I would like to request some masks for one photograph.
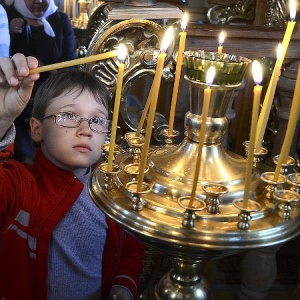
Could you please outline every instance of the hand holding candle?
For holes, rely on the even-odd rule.
[[[153,123],[154,121],[157,102],[161,81],[165,58],[166,58],[166,52],[173,37],[173,27],[169,27],[165,35],[161,45],[160,52],[158,56],[155,76],[153,82],[151,89],[151,101],[146,130],[144,147],[142,151],[138,179],[137,188],[137,192],[142,190],[143,179],[150,145]]]
[[[250,140],[248,148],[248,155],[246,168],[245,183],[243,202],[243,207],[246,208],[248,207],[248,202],[252,173],[254,153],[255,139],[257,122],[260,102],[262,87],[260,84],[262,80],[262,68],[258,61],[254,60],[252,64],[252,69],[254,80],[256,84],[253,90],[254,95],[253,96],[253,101],[252,116],[250,134]]]
[[[181,26],[182,31],[180,33],[180,38],[178,52],[176,64],[176,68],[175,75],[174,84],[171,103],[169,119],[169,123],[168,134],[171,135],[173,134],[174,120],[175,116],[175,112],[178,95],[179,84],[181,75],[182,64],[183,58],[183,54],[185,49],[186,35],[186,31],[185,31],[187,24],[188,18],[188,14],[185,12],[182,19]]]
[[[206,123],[208,115],[210,103],[211,93],[211,89],[210,85],[211,85],[214,79],[215,75],[215,69],[212,65],[207,71],[206,82],[208,86],[204,91],[203,104],[202,108],[201,123],[200,133],[199,136],[198,151],[196,164],[193,185],[189,203],[189,207],[192,208],[195,197],[198,180],[200,169],[202,153],[203,146],[204,144],[206,132]]]
[[[225,38],[225,34],[223,30],[220,34],[219,39],[218,53],[221,54],[223,51],[223,45]]]
[[[110,172],[112,171],[112,167],[114,152],[116,135],[118,118],[119,112],[120,103],[122,91],[123,79],[124,71],[125,67],[124,62],[126,58],[127,54],[127,49],[125,45],[121,43],[118,47],[118,58],[120,62],[118,70],[117,82],[115,96],[115,100],[114,107],[112,124],[109,150],[108,159],[107,171]]]

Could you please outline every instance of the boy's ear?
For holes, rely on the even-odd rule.
[[[31,135],[34,142],[38,143],[42,141],[42,125],[41,121],[33,117],[30,120]]]

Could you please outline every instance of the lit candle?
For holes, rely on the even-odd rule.
[[[182,31],[180,33],[180,38],[178,52],[176,64],[176,68],[175,75],[174,84],[171,103],[169,119],[169,126],[168,131],[169,135],[172,135],[173,133],[174,122],[176,105],[177,102],[179,85],[181,74],[183,55],[185,49],[186,35],[186,31],[185,31],[187,24],[188,18],[188,14],[185,12],[182,19],[181,26]]]
[[[200,169],[201,159],[202,155],[202,151],[205,139],[206,131],[206,123],[209,110],[210,101],[211,95],[211,89],[210,85],[211,85],[214,79],[215,73],[215,68],[212,66],[208,69],[206,77],[207,88],[204,89],[203,102],[201,120],[201,126],[199,136],[198,151],[195,170],[193,183],[192,190],[189,203],[189,207],[192,208],[195,197],[198,180]]]
[[[223,49],[223,44],[225,39],[225,35],[224,31],[222,31],[219,36],[219,40],[218,53],[222,53]]]
[[[246,208],[248,207],[248,200],[249,196],[250,186],[252,175],[253,161],[254,153],[255,139],[257,122],[261,97],[262,87],[260,84],[262,80],[262,68],[258,61],[254,60],[252,64],[252,69],[254,80],[256,84],[253,90],[253,99],[252,116],[250,134],[250,139],[248,149],[248,155],[246,167],[245,184],[243,200],[243,207]]]
[[[258,153],[260,149],[265,132],[270,113],[277,85],[278,80],[281,73],[282,59],[282,44],[279,44],[277,50],[277,58],[271,77],[265,96],[262,107],[259,117],[257,125],[256,139],[255,146],[255,152]]]
[[[151,89],[152,90],[151,97],[151,101],[148,118],[146,131],[145,136],[145,141],[141,157],[137,187],[137,191],[141,191],[143,182],[145,168],[146,166],[148,154],[150,146],[151,137],[157,102],[161,81],[162,73],[166,56],[166,52],[173,37],[173,27],[169,27],[163,39],[162,43],[158,57],[155,75]]]
[[[125,45],[121,43],[118,47],[118,58],[120,63],[119,63],[116,88],[115,97],[113,116],[112,122],[111,133],[109,149],[108,160],[107,171],[110,172],[112,171],[113,158],[114,154],[115,143],[117,127],[120,103],[122,91],[123,80],[125,65],[124,63],[127,55],[127,49]]]
[[[290,20],[287,24],[287,26],[284,37],[282,43],[283,50],[282,51],[282,60],[284,60],[292,34],[295,26],[296,10],[296,4],[295,0],[290,0]]]
[[[298,70],[298,71],[293,98],[291,107],[290,112],[286,133],[280,153],[276,167],[273,180],[276,182],[277,181],[279,177],[282,164],[286,163],[289,153],[291,145],[294,135],[299,115],[300,109],[300,100],[299,102],[300,96],[300,64]]]
[[[89,63],[94,61],[98,61],[114,57],[118,55],[118,51],[114,50],[107,52],[89,56],[77,59],[48,65],[36,68],[37,69],[30,70],[29,74],[34,74],[44,72],[60,69],[82,64]]]

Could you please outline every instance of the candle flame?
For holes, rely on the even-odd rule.
[[[209,86],[210,85],[213,83],[216,71],[215,72],[215,67],[211,66],[208,70],[206,76],[206,82]]]
[[[277,47],[277,61],[280,61],[282,58],[283,51],[283,47],[281,43],[279,43]]]
[[[294,21],[296,17],[296,1],[294,0],[290,0],[290,19]]]
[[[258,85],[262,82],[262,67],[260,63],[256,60],[255,59],[252,63],[252,71],[255,84]]]
[[[173,39],[174,31],[173,27],[171,25],[166,32],[164,38],[163,38],[160,50],[164,52],[166,52],[168,47],[169,47],[170,44],[172,39]]]
[[[119,44],[117,48],[118,54],[118,58],[121,63],[124,63],[125,60],[127,55],[127,46],[126,48],[125,44],[121,43],[122,44]]]
[[[185,31],[187,26],[188,18],[188,13],[186,12],[184,12],[181,23],[181,27],[182,31]]]
[[[224,31],[222,31],[219,36],[219,45],[222,46],[224,42],[225,38],[225,34]]]

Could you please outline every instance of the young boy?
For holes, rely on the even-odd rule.
[[[0,299],[73,299],[138,299],[137,288],[143,265],[143,246],[119,227],[116,222],[106,217],[90,198],[87,187],[92,168],[101,157],[101,146],[105,140],[109,122],[109,92],[92,74],[77,70],[60,70],[43,84],[36,95],[32,117],[30,123],[33,140],[37,146],[35,161],[31,166],[9,159],[13,151],[14,128],[13,121],[22,111],[29,100],[34,83],[39,78],[38,74],[29,75],[29,70],[38,67],[36,58],[16,54],[11,60],[7,57],[0,59],[0,149],[1,153],[0,174],[0,224],[1,228],[0,243]]]

